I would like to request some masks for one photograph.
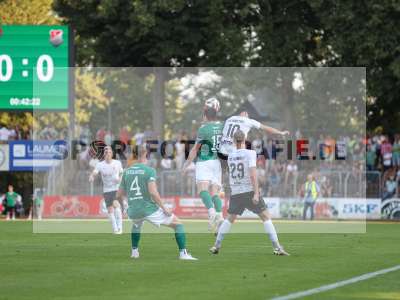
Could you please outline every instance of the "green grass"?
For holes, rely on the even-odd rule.
[[[231,234],[226,237],[221,254],[212,257],[207,251],[215,239],[211,234],[189,234],[187,238],[189,251],[200,261],[178,261],[175,242],[172,234],[143,234],[141,242],[141,259],[133,261],[130,257],[130,235],[115,236],[110,234],[32,234],[32,224],[27,222],[0,222],[0,299],[158,299],[255,299],[260,300],[320,286],[400,264],[400,224],[367,224],[367,234],[280,234],[280,240],[293,255],[289,257],[272,256],[270,244],[265,234]],[[309,297],[311,299],[400,299],[400,271]]]

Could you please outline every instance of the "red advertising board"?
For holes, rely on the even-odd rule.
[[[103,198],[100,196],[46,196],[44,199],[43,217],[52,218],[83,218],[106,217],[102,209],[102,204]]]
[[[43,217],[48,218],[101,218],[106,217],[106,213],[102,196],[79,196],[46,196],[44,199],[44,204]],[[182,197],[174,196],[176,197],[167,197],[163,198],[165,205],[173,211],[178,217],[185,218],[207,218],[207,210],[204,206],[200,198]],[[223,202],[223,208],[225,211],[227,206],[224,200]]]

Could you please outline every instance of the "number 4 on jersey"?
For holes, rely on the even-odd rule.
[[[135,176],[135,178],[132,182],[131,184],[130,191],[135,191],[135,196],[140,196],[142,195],[141,190],[138,183],[138,176]]]

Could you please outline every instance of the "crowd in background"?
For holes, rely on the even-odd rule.
[[[12,140],[27,140],[31,139],[32,135],[32,130],[30,129],[28,130],[24,129],[17,125],[15,126],[8,126],[5,124],[0,124],[0,142],[4,142]]]
[[[296,158],[289,160],[280,154],[273,158],[276,148],[273,137],[267,136],[257,131],[251,134],[252,147],[258,154],[257,165],[259,181],[263,196],[271,196],[296,195],[308,174],[312,173],[317,181],[321,188],[321,196],[328,197],[335,196],[335,178],[329,172],[342,171],[347,171],[350,177],[349,182],[354,178],[354,182],[366,171],[370,172],[381,171],[380,194],[375,196],[386,198],[393,197],[398,191],[398,184],[400,177],[400,136],[391,137],[384,135],[369,135],[364,138],[360,138],[355,135],[340,135],[335,138],[329,135],[320,134],[310,138],[308,134],[303,134],[299,131],[295,132],[295,140],[307,139],[309,143],[309,149],[316,149],[316,151],[324,151],[317,146],[323,144],[333,146],[337,143],[343,143],[346,160],[329,159],[315,163],[310,170],[310,162]],[[175,134],[172,138],[173,144],[169,144],[165,150],[167,154],[174,154],[169,157],[168,155],[162,156],[157,153],[151,153],[149,160],[149,165],[161,171],[175,171],[181,169],[187,155],[185,151],[185,141],[196,139],[196,130],[194,129],[189,132],[183,131]],[[93,135],[88,126],[83,126],[80,131],[80,139],[84,144],[93,139],[104,141],[107,145],[116,140],[133,145],[139,145],[151,140],[157,140],[157,135],[148,125],[143,131],[133,132],[127,127],[123,127],[119,131],[114,133],[102,127]],[[93,168],[96,162],[89,155],[89,151],[83,151],[80,156],[80,165],[85,168]],[[310,151],[310,155],[324,155],[324,153],[317,153]],[[193,163],[189,169],[194,174],[195,167]]]
[[[335,138],[329,135],[320,134],[310,138],[311,134],[303,134],[299,131],[296,131],[293,138],[297,140],[304,138],[308,140],[310,149],[319,149],[313,146],[321,144],[332,145],[339,142],[345,145],[346,162],[340,162],[320,161],[312,171],[306,168],[307,163],[297,159],[289,161],[282,156],[275,159],[270,159],[276,149],[273,138],[257,132],[251,134],[252,146],[258,153],[258,159],[257,163],[259,179],[263,194],[269,196],[277,196],[297,191],[297,185],[304,180],[305,173],[313,172],[321,186],[322,194],[328,197],[334,192],[334,185],[330,176],[326,175],[328,171],[348,170],[354,177],[365,171],[369,172],[380,171],[381,196],[385,199],[392,197],[397,194],[400,178],[400,133],[393,136],[379,134],[368,135],[363,139],[356,136],[340,135]],[[110,145],[115,139],[127,144],[139,145],[159,138],[149,125],[143,130],[134,132],[127,126],[120,128],[117,132],[113,132],[104,127],[99,128],[94,134],[87,124],[79,127],[79,140],[84,144],[89,144],[94,140],[100,140]],[[172,158],[154,153],[149,156],[149,165],[162,171],[181,170],[186,157],[185,148],[185,141],[196,139],[196,131],[194,127],[190,132],[182,131],[174,135],[172,139],[176,144],[167,146],[166,152],[172,154]],[[17,125],[12,127],[0,124],[0,142],[28,139],[49,140],[63,139],[67,137],[67,130],[57,130],[49,124],[36,132],[31,128],[23,129]],[[79,154],[79,163],[82,168],[92,168],[96,162],[89,156],[89,152],[86,150]],[[194,163],[190,168],[194,172]],[[310,156],[317,154],[310,152]]]
[[[31,127],[23,128],[17,125],[15,126],[8,126],[4,124],[0,124],[0,142],[5,142],[15,140],[56,140],[67,139],[68,135],[67,129],[60,130],[51,125],[46,125],[43,129],[39,130],[35,130]]]

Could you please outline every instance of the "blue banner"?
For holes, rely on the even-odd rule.
[[[10,141],[9,144],[10,171],[46,171],[53,167],[59,165],[61,161],[67,157],[68,153],[66,141],[60,140],[55,141],[47,140],[40,141],[26,140],[21,140],[17,141]]]

